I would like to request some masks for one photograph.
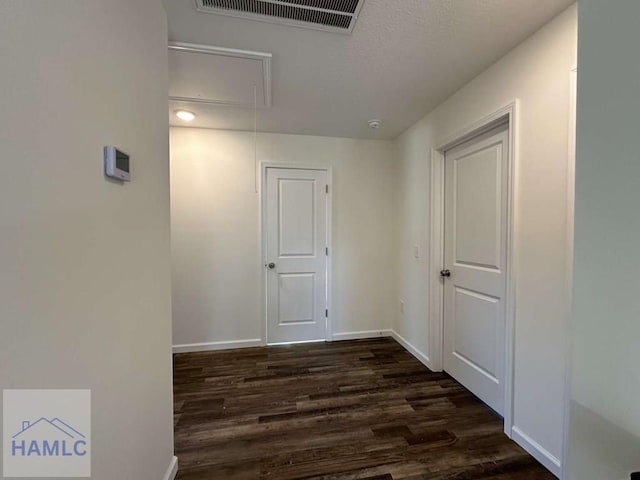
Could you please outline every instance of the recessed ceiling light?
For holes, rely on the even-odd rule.
[[[189,111],[183,110],[177,110],[175,113],[178,118],[184,121],[191,122],[196,116],[195,114]]]
[[[380,128],[381,124],[382,126],[382,121],[378,119],[371,119],[373,120],[369,120],[368,123],[369,128],[376,129]]]

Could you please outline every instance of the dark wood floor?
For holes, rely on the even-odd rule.
[[[502,422],[494,413],[446,374],[431,372],[393,340],[379,339],[174,355],[175,442],[179,465],[178,480],[207,479],[266,479],[417,480],[421,479],[546,480],[556,478],[502,433]]]

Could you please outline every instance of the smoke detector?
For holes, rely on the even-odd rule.
[[[376,119],[372,119],[368,121],[368,124],[369,128],[374,129],[379,129],[382,124],[382,120]]]

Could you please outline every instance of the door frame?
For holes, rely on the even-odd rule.
[[[321,170],[326,172],[329,190],[326,196],[326,226],[327,246],[329,250],[326,262],[326,282],[325,287],[327,316],[325,326],[325,341],[331,341],[333,331],[332,318],[333,314],[332,307],[332,255],[333,251],[332,244],[332,209],[333,175],[331,166],[310,164],[295,164],[272,162],[260,162],[261,179],[260,186],[260,215],[261,249],[262,289],[262,324],[261,328],[262,344],[267,346],[267,271],[265,267],[267,260],[267,215],[266,201],[267,169]],[[316,341],[301,342],[282,342],[277,344],[312,343]]]
[[[577,126],[577,96],[578,66],[573,66],[570,72],[569,89],[570,93],[569,104],[568,166],[567,173],[567,206],[566,245],[567,257],[566,261],[567,281],[567,317],[565,323],[565,376],[563,417],[563,437],[560,479],[568,480],[568,473],[567,462],[569,450],[569,436],[571,393],[572,346],[571,335],[573,320],[574,237],[575,221],[575,185],[577,146],[576,142]]]
[[[513,391],[514,377],[515,312],[516,272],[515,257],[516,248],[515,235],[517,224],[517,169],[518,165],[517,132],[517,116],[519,100],[515,99],[507,105],[483,117],[453,134],[433,143],[435,147],[430,151],[430,189],[431,193],[429,270],[428,281],[430,304],[428,314],[429,347],[432,368],[437,371],[443,371],[444,335],[444,284],[439,273],[444,265],[445,152],[504,123],[507,124],[509,141],[508,157],[507,250],[505,311],[505,359],[504,382],[505,395],[504,410],[504,432],[510,439],[512,436],[514,395]]]

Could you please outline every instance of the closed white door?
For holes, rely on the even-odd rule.
[[[267,168],[265,197],[266,201],[266,256],[267,343],[278,343],[326,340],[327,312],[327,172],[323,170]]]
[[[471,140],[445,153],[445,265],[442,274],[444,283],[444,369],[499,414],[503,414],[504,408],[506,289],[508,181],[509,169],[508,129],[505,125]]]

